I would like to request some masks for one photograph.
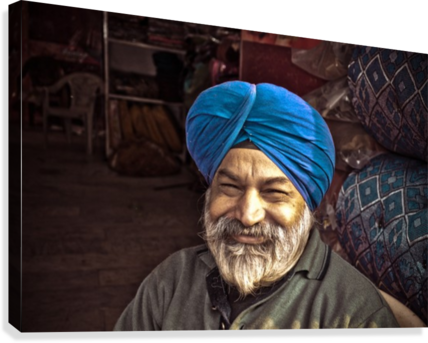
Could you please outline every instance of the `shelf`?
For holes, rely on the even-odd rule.
[[[120,47],[127,48],[134,47],[136,52],[140,49],[149,51],[141,55],[148,61],[152,59],[152,53],[159,51],[171,52],[181,59],[186,55],[186,50],[181,48],[176,48],[149,43],[125,40],[125,39],[109,37],[108,12],[103,12],[103,31],[104,53],[104,71],[105,79],[104,92],[106,127],[106,156],[110,157],[117,145],[122,139],[120,132],[120,122],[118,105],[115,100],[120,100],[145,104],[150,104],[170,106],[169,110],[176,116],[182,129],[185,124],[185,107],[183,102],[176,102],[144,97],[136,95],[131,95],[117,94],[117,90],[110,89],[110,78],[113,67],[110,62],[110,50],[117,52]],[[184,163],[187,157],[186,146],[184,145],[182,153],[178,155]],[[124,60],[123,54],[117,53],[114,57],[114,62],[119,62]],[[147,69],[153,69],[151,64],[143,63],[138,58],[138,63]],[[138,69],[137,74],[146,75],[151,73],[146,73]],[[135,57],[133,54],[131,51],[131,57]]]
[[[108,42],[119,44],[133,46],[148,49],[156,50],[161,51],[165,51],[177,54],[185,55],[187,51],[183,50],[154,45],[144,43],[128,41],[119,39],[112,38],[108,38]]]
[[[111,94],[110,92],[109,97],[111,99],[117,99],[131,101],[137,102],[148,103],[163,105],[179,106],[183,106],[183,104],[179,102],[170,102],[162,100],[156,99],[146,98],[135,96],[126,96],[128,95]]]

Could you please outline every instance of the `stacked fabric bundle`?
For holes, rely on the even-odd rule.
[[[135,138],[139,138],[143,137],[150,140],[162,148],[170,152],[179,153],[183,150],[179,129],[179,126],[174,119],[173,115],[169,112],[165,106],[144,104],[144,105],[133,104],[129,111],[130,117],[133,124]]]
[[[238,80],[239,76],[240,36],[240,31],[235,29],[222,28],[199,25],[197,27],[188,25],[187,45],[188,49],[185,59],[184,88],[184,101],[186,108],[190,108],[197,97],[202,91],[212,86],[216,85],[229,81]]]
[[[118,94],[133,96],[137,96],[146,98],[157,99],[160,97],[160,92],[158,83],[156,78],[152,76],[126,72],[116,71],[116,70],[111,72],[110,77],[110,88],[113,93]]]
[[[356,47],[348,71],[348,82],[352,97],[352,104],[361,123],[370,135],[388,151],[370,160],[364,167],[349,174],[341,189],[336,207],[339,240],[351,263],[372,280],[377,286],[402,302],[417,314],[423,321],[427,323],[427,284],[428,212],[427,208],[428,196],[427,164],[428,122],[427,90],[428,86],[427,70],[428,55],[393,50],[363,47]]]
[[[169,152],[181,153],[182,149],[182,144],[178,125],[173,115],[169,112],[165,106],[145,104],[141,105],[136,103],[129,107],[127,101],[119,101],[119,116],[123,141],[133,141],[142,138],[147,139]]]
[[[167,47],[180,49],[184,48],[185,44],[185,40],[186,30],[184,23],[175,21],[166,20],[151,18],[149,18],[148,25],[147,38],[147,42],[155,45],[159,45]]]
[[[135,42],[145,42],[147,39],[148,22],[148,18],[144,17],[115,13],[109,13],[108,22],[109,37],[118,39],[127,40]]]
[[[354,95],[353,100],[354,108],[362,123],[378,142],[391,151],[427,161],[428,132],[427,103],[428,86],[427,77],[428,55],[393,50],[363,47],[357,47],[354,52],[353,58],[349,66],[349,86]]]
[[[180,168],[180,164],[174,153],[180,153],[183,149],[182,134],[174,117],[165,106],[133,103],[129,106],[128,102],[121,100],[117,104],[119,127],[120,125],[120,136],[112,154],[109,159],[110,167],[119,172],[126,175],[147,177],[148,176],[159,176],[170,175],[179,172]]]

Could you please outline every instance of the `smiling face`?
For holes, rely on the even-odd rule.
[[[222,216],[238,220],[246,227],[250,227],[258,223],[269,223],[279,225],[283,227],[290,227],[301,217],[305,204],[304,199],[280,169],[260,150],[235,148],[229,151],[218,169],[211,186],[211,197],[208,210],[210,214],[211,220],[215,221]],[[252,244],[262,243],[261,239],[252,239],[238,236],[234,237],[238,242]]]
[[[307,241],[312,223],[312,216],[302,196],[279,168],[260,150],[235,148],[229,151],[217,171],[207,195],[204,217],[206,240],[219,268],[221,274],[228,283],[237,287],[242,296],[248,294],[263,286],[268,285],[284,276],[295,264],[303,251]]]

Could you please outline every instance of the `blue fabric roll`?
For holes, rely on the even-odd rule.
[[[334,170],[335,156],[334,144],[329,130],[324,120],[318,112],[298,96],[281,87],[265,83],[256,85],[240,81],[232,81],[223,83],[206,90],[200,94],[189,111],[186,121],[186,135],[188,150],[209,185],[212,181],[218,167],[229,150],[235,145],[247,140],[252,142],[283,171],[306,201],[310,209],[314,210],[319,204],[331,183]]]
[[[385,153],[370,160],[361,170],[350,173],[340,191],[336,207],[338,238],[351,263],[379,287],[396,298],[417,314],[427,324],[428,272],[427,262],[428,234],[428,172],[426,162],[414,158],[410,158],[391,153]]]
[[[361,46],[356,46],[348,70],[348,80],[352,103],[357,115],[367,132],[379,143],[389,150],[402,155],[428,161],[428,55],[403,51]]]

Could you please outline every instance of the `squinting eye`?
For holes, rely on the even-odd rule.
[[[268,189],[263,192],[271,194],[285,195],[288,195],[288,193],[284,191],[276,189]]]
[[[225,183],[220,185],[223,187],[232,188],[237,189],[238,187],[232,184],[227,184]]]

